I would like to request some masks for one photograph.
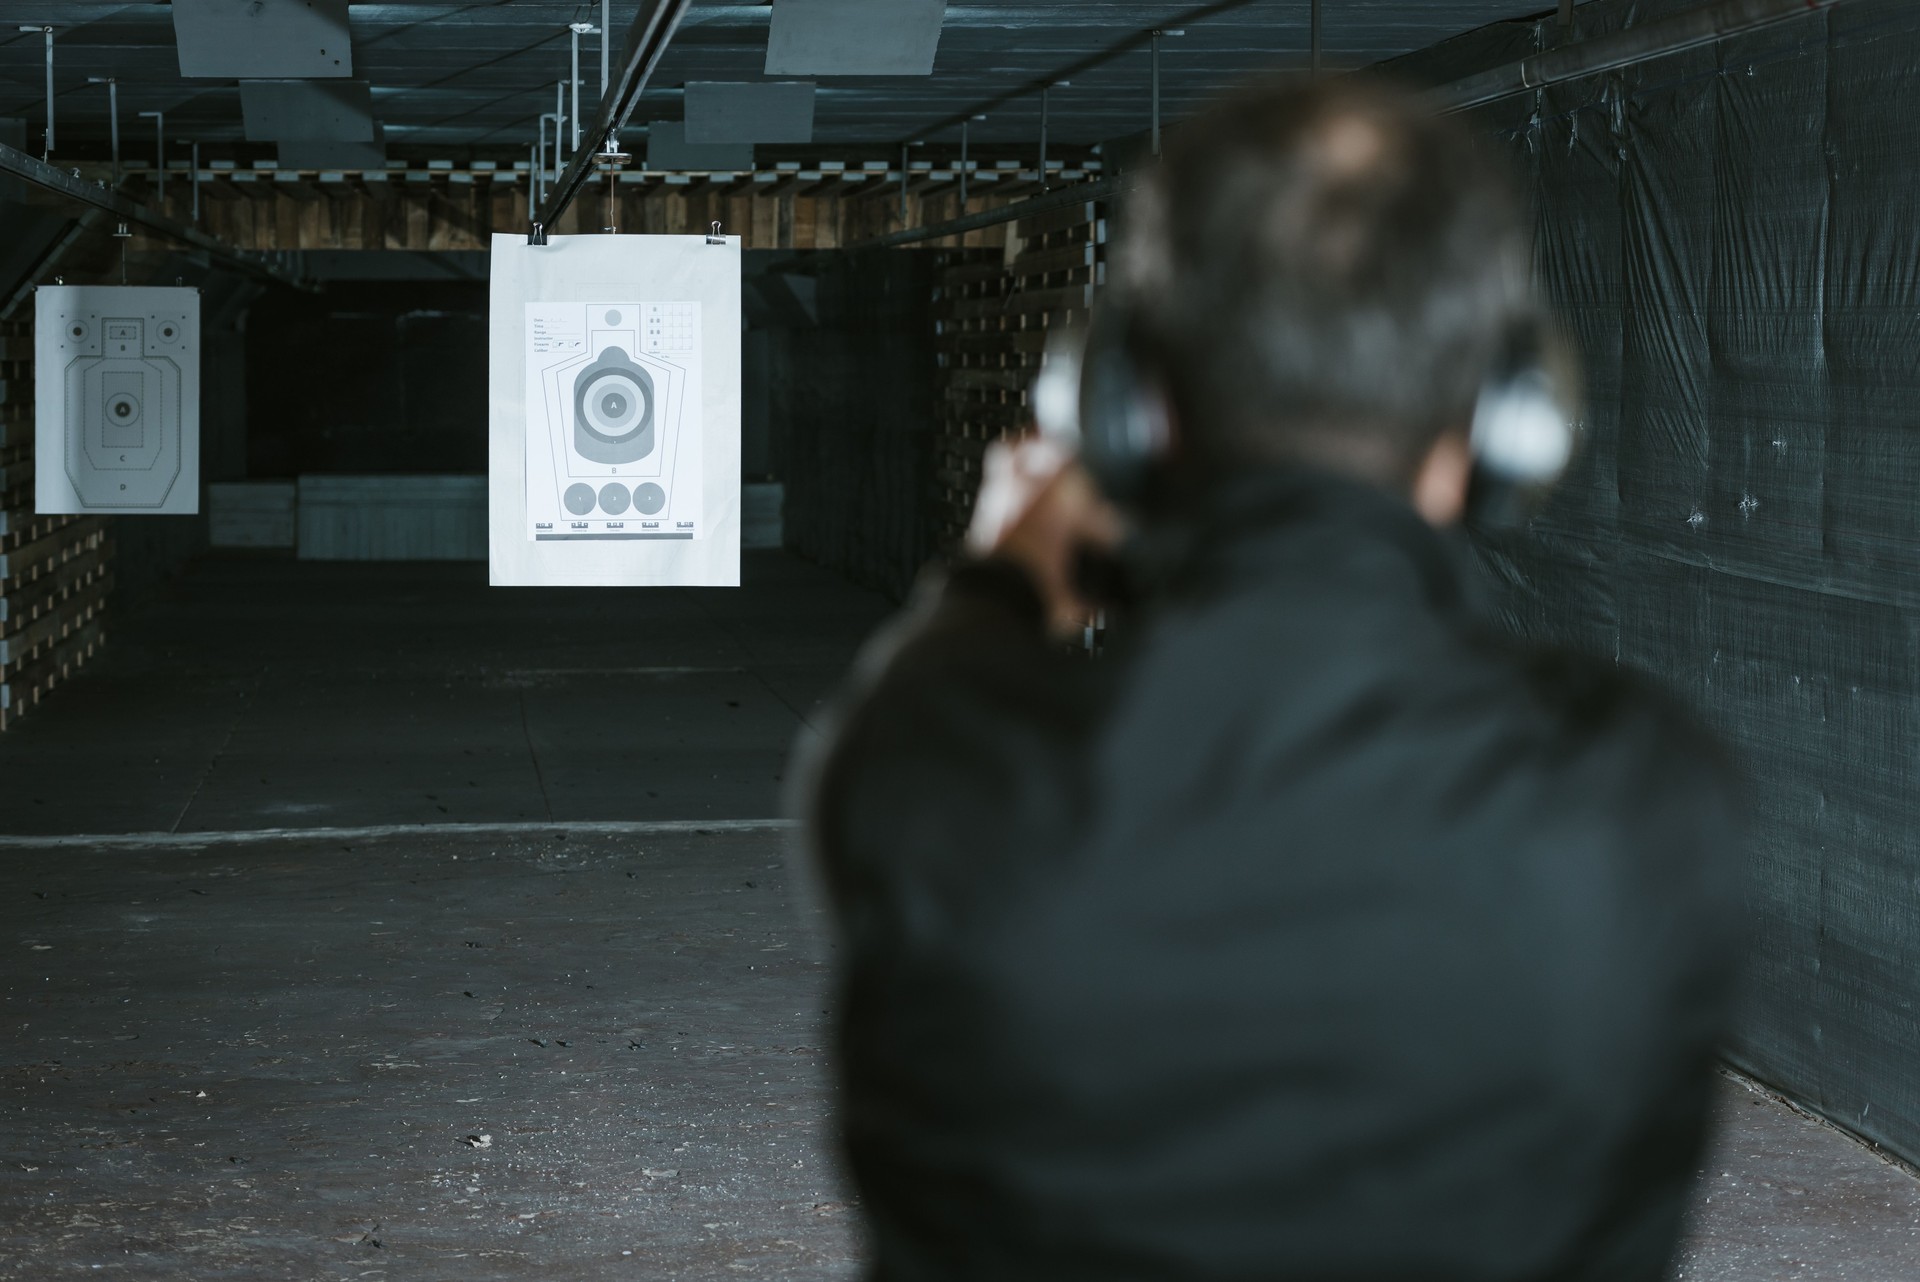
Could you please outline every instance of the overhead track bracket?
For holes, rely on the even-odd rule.
[[[122,222],[136,224],[209,255],[214,259],[254,277],[305,289],[305,281],[265,256],[240,250],[213,236],[178,222],[103,185],[87,181],[15,149],[0,144],[0,170],[43,189],[111,214]]]
[[[544,241],[546,230],[554,227],[590,177],[602,152],[618,152],[618,135],[633,114],[652,75],[690,5],[692,0],[642,0],[639,12],[629,30],[612,85],[600,103],[596,115],[584,131],[588,146],[576,151],[531,217],[530,238],[537,243]]]

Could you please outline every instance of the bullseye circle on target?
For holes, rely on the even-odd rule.
[[[574,447],[582,457],[597,463],[616,465],[635,463],[653,453],[656,438],[654,416],[655,389],[652,375],[618,346],[609,347],[577,376],[574,386]]]

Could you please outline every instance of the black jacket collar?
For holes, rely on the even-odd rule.
[[[1305,531],[1338,530],[1343,537],[1390,546],[1412,564],[1430,607],[1447,613],[1465,607],[1466,544],[1458,532],[1436,530],[1412,509],[1406,498],[1376,485],[1323,470],[1291,465],[1267,465],[1218,475],[1199,489],[1173,514],[1146,523],[1131,553],[1147,597],[1181,593],[1223,574],[1236,581],[1260,565],[1261,551]]]

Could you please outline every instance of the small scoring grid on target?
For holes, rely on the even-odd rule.
[[[647,304],[645,310],[643,339],[645,350],[652,352],[690,351],[694,344],[696,321],[693,307],[686,304]]]

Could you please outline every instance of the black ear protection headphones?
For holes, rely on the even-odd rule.
[[[1513,326],[1499,354],[1485,376],[1474,407],[1469,439],[1473,462],[1465,515],[1466,524],[1483,529],[1523,527],[1563,476],[1572,459],[1581,407],[1580,378],[1574,352],[1542,313]]]
[[[1138,505],[1176,447],[1169,389],[1153,369],[1129,309],[1111,298],[1095,309],[1090,325],[1066,333],[1047,351],[1030,399],[1040,431],[1073,449],[1108,497],[1123,507]],[[1571,352],[1542,315],[1515,325],[1488,371],[1473,410],[1469,437],[1473,461],[1466,520],[1482,528],[1523,524],[1562,475],[1572,456],[1579,405],[1577,374]]]

